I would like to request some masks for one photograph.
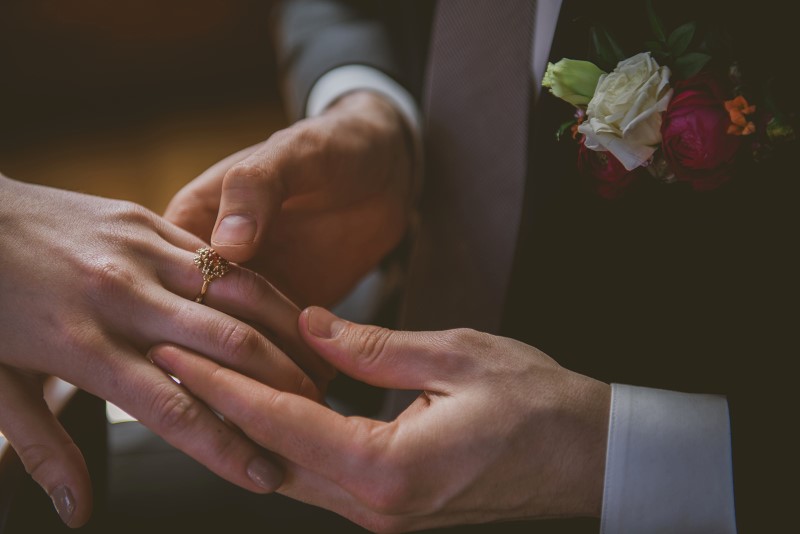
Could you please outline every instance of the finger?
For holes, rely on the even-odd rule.
[[[470,365],[470,359],[464,357],[459,339],[460,331],[428,332],[395,331],[374,326],[360,325],[340,319],[323,308],[309,307],[302,312],[299,320],[300,330],[305,340],[318,354],[343,372],[355,378],[377,386],[402,389],[419,389],[449,394],[454,377],[464,372]],[[467,348],[471,351],[481,350],[481,345],[477,343]]]
[[[243,319],[260,323],[286,341],[291,337],[299,345],[304,345],[300,340],[296,322],[300,310],[287,298],[264,278],[256,273],[231,263],[228,272],[210,283],[203,298],[204,305]],[[194,300],[198,297],[204,282],[202,273],[194,262],[195,254],[182,251],[174,251],[174,253],[159,258],[156,267],[158,276],[165,288],[186,300]]]
[[[281,390],[296,393],[317,400],[322,399],[322,394],[308,375],[283,352],[253,327],[222,312],[189,300],[181,299],[166,290],[144,297],[143,311],[138,313],[143,319],[135,325],[133,335],[148,340],[155,344],[167,342],[182,345],[266,384]]]
[[[92,508],[92,496],[91,483],[85,461],[80,451],[56,418],[47,407],[42,396],[41,385],[38,381],[4,366],[0,366],[0,391],[3,407],[0,411],[0,429],[19,456],[26,470],[50,497],[61,519],[71,527],[79,527],[88,521]]]
[[[331,380],[335,373],[334,369],[311,350],[300,335],[297,321],[299,309],[263,277],[247,269],[232,265],[228,274],[210,284],[204,300],[205,304],[224,313],[264,327],[270,331],[279,342],[280,346],[312,379],[321,388]],[[188,299],[194,299],[203,283],[201,273],[193,263],[193,256],[188,253],[180,253],[179,259],[158,267],[159,275],[165,287]],[[173,296],[165,295],[164,299],[173,300]],[[184,345],[184,341],[173,340]]]
[[[274,159],[264,155],[272,150],[271,145],[265,144],[261,149],[256,151],[229,169],[223,178],[217,219],[211,239],[212,245],[218,249],[220,253],[234,261],[241,263],[252,258],[265,237],[266,233],[285,198],[285,190],[279,177]]]
[[[92,382],[87,389],[94,389],[96,394],[113,402],[172,445],[196,460],[221,477],[248,490],[260,493],[272,492],[280,486],[283,478],[282,469],[272,457],[263,452],[237,429],[230,426],[210,410],[207,405],[190,394],[161,370],[139,355],[125,352],[120,348],[120,353],[95,366]]]
[[[291,461],[303,466],[333,481],[344,481],[356,473],[367,473],[369,455],[352,454],[354,444],[365,442],[376,445],[376,450],[385,450],[383,440],[391,435],[383,432],[387,424],[360,418],[346,418],[319,404],[297,395],[280,392],[176,346],[159,346],[150,355],[154,363],[179,379],[184,386],[232,422],[260,445]]]
[[[245,158],[260,147],[262,142],[230,155],[209,168],[181,189],[173,198],[168,205],[164,215],[165,219],[178,226],[187,230],[205,241],[209,242],[218,211],[222,187],[222,180],[226,172],[234,165]]]
[[[185,345],[278,388],[301,393],[319,400],[322,395],[309,376],[254,328],[243,322],[218,311],[177,295],[171,291],[195,295],[202,284],[201,274],[193,264],[193,254],[174,249],[172,254],[150,252],[151,263],[155,263],[158,276],[170,276],[180,281],[182,276],[175,277],[174,272],[185,272],[185,277],[197,284],[190,294],[185,287],[170,287],[176,283],[162,283],[167,289],[148,277],[143,279],[138,272],[113,265],[103,269],[96,283],[101,289],[92,294],[100,312],[113,330],[131,340],[138,340],[136,348],[143,352],[155,344],[169,342]],[[289,320],[274,323],[290,337],[292,330]],[[229,274],[211,283],[211,288],[226,281]],[[244,296],[240,302],[251,301],[249,296]]]

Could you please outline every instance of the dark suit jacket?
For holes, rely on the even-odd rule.
[[[790,394],[795,381],[794,348],[790,336],[796,321],[791,310],[795,301],[797,164],[791,152],[743,170],[734,180],[714,192],[698,194],[681,184],[665,186],[648,179],[638,182],[623,199],[609,203],[585,189],[575,170],[575,144],[555,141],[554,132],[559,122],[570,117],[571,107],[545,94],[533,114],[528,184],[519,201],[524,203],[523,220],[501,333],[534,344],[568,368],[602,380],[682,391],[727,394],[732,414],[737,521],[741,532],[767,532],[770,525],[787,526],[790,513],[784,488],[795,481],[794,438],[789,437],[796,402]],[[420,95],[432,2],[338,2],[331,0],[300,0],[286,3],[280,15],[279,51],[293,113],[301,117],[308,92],[320,75],[341,64],[366,64],[386,72],[416,95]],[[797,88],[786,62],[799,51],[779,2],[752,4],[744,13],[725,3],[655,3],[671,24],[699,18],[702,29],[712,20],[722,20],[733,36],[742,63],[759,83],[770,72],[778,74],[777,87]],[[588,52],[588,20],[601,19],[623,36],[623,45],[640,42],[648,26],[642,3],[569,3],[576,16],[561,17],[555,41],[568,33],[572,53]]]

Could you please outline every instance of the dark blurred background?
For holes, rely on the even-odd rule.
[[[261,140],[285,123],[279,100],[269,33],[269,14],[272,2],[253,0],[25,0],[0,1],[0,171],[13,178],[139,202],[160,213],[177,189],[217,160],[234,151]]]

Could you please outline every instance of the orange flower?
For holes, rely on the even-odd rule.
[[[579,140],[579,135],[578,127],[584,122],[586,117],[585,113],[581,110],[575,113],[576,122],[570,127],[571,135],[573,140]]]
[[[740,95],[731,100],[725,101],[724,105],[730,116],[731,123],[727,130],[727,134],[738,135],[747,135],[752,134],[755,130],[755,124],[747,119],[747,115],[753,114],[756,110],[755,105],[750,105],[742,95]]]

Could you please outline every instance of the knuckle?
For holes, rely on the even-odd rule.
[[[306,166],[310,163],[314,164],[318,163],[327,166],[341,165],[341,162],[335,161],[332,156],[328,141],[335,134],[307,121],[299,121],[289,128],[275,133],[270,139],[273,149],[274,156],[280,167],[287,167],[295,171]]]
[[[230,189],[249,188],[256,184],[260,184],[268,180],[269,176],[267,169],[253,158],[248,158],[233,165],[226,174],[224,182],[224,189]]]
[[[47,467],[51,460],[54,452],[52,448],[46,445],[38,443],[34,443],[17,448],[16,450],[25,468],[26,472],[38,481],[38,477],[41,473]]]
[[[70,442],[64,442],[53,445],[49,445],[41,443],[33,443],[15,449],[19,456],[27,473],[38,483],[46,489],[52,485],[54,476],[64,472],[66,466],[62,464],[66,458],[64,454],[72,448],[80,454],[74,444]]]
[[[208,433],[208,437],[210,450],[213,457],[222,459],[232,457],[238,460],[236,456],[238,452],[237,447],[239,440],[238,436],[220,421],[219,431]]]
[[[245,302],[263,302],[270,298],[269,283],[260,275],[252,271],[241,269],[237,269],[234,285],[234,290],[238,298],[246,299]]]
[[[137,225],[150,223],[153,219],[154,214],[146,208],[134,202],[122,200],[115,202],[111,215],[115,221]]]
[[[461,328],[444,332],[442,340],[445,346],[450,352],[461,353],[481,353],[486,351],[493,346],[492,336],[482,332],[467,328]]]
[[[497,342],[495,337],[489,334],[470,329],[463,328],[443,332],[436,339],[430,348],[435,352],[436,364],[439,369],[451,376],[462,375],[472,375],[477,368],[483,369],[495,359],[486,357],[495,351]]]
[[[362,365],[368,366],[372,363],[380,359],[384,353],[392,335],[391,331],[381,327],[369,326],[350,330],[354,333],[355,338],[353,342],[355,353],[360,357]]]
[[[315,400],[321,400],[322,396],[321,393],[314,382],[304,373],[300,371],[295,392],[305,397]]]
[[[269,159],[264,162],[255,162],[251,159],[247,159],[233,166],[225,177],[224,186],[225,192],[244,191],[249,193],[256,187],[260,197],[280,199],[286,195],[283,186],[276,172],[277,163]]]
[[[136,278],[130,270],[109,257],[101,257],[83,264],[83,277],[85,284],[85,291],[90,299],[100,304],[116,303],[127,299],[135,290],[137,285]]]
[[[87,321],[72,321],[60,320],[60,324],[56,327],[59,350],[64,354],[86,358],[96,361],[96,356],[106,353],[108,347],[106,342],[98,332],[94,323]],[[73,361],[73,365],[77,362]]]
[[[190,190],[185,189],[178,192],[170,202],[164,216],[168,220],[179,225],[184,224],[189,222],[198,215],[198,208],[209,214],[215,213],[214,206],[209,203],[207,198],[194,189]]]
[[[235,365],[240,365],[246,362],[249,357],[257,352],[259,347],[259,339],[256,331],[242,323],[237,322],[229,323],[222,326],[219,338],[220,348],[230,364]]]
[[[180,432],[190,428],[196,424],[201,414],[201,410],[197,401],[186,392],[179,390],[175,391],[170,388],[163,388],[155,397],[153,403],[153,424],[163,432]]]
[[[312,125],[307,119],[296,123],[288,128],[276,132],[271,136],[270,141],[273,146],[275,151],[279,153],[284,150],[290,152],[300,149],[315,149],[319,147],[324,136],[317,125]]]

